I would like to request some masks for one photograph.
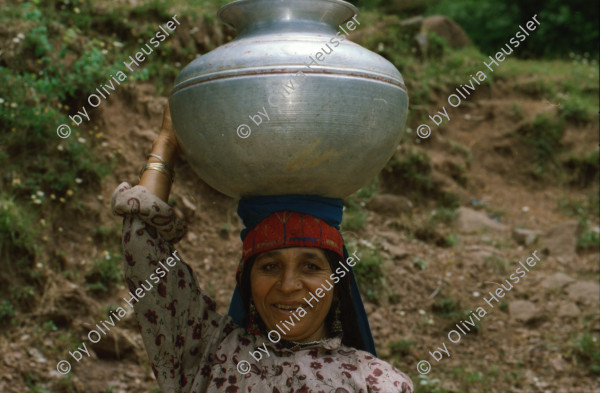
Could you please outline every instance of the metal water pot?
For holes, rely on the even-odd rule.
[[[238,0],[222,7],[217,14],[221,20],[236,29],[238,34],[234,40],[192,61],[177,77],[170,98],[172,120],[187,159],[191,166],[204,181],[217,190],[232,197],[267,195],[306,194],[340,198],[351,194],[370,181],[385,165],[394,152],[405,126],[408,106],[408,98],[402,75],[393,65],[382,57],[348,40],[349,32],[364,27],[354,6],[342,0]]]

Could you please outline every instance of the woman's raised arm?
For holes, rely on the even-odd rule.
[[[176,138],[170,115],[169,104],[167,103],[165,107],[160,134],[153,143],[151,155],[148,156],[147,164],[162,164],[167,166],[167,171],[171,170],[171,176],[175,175],[172,171],[174,167],[176,158],[181,154],[181,149]],[[170,191],[172,180],[167,173],[156,170],[145,170],[141,175],[139,185],[143,186],[149,191],[167,203]]]
[[[151,365],[162,391],[184,393],[199,389],[208,383],[208,371],[215,360],[213,355],[223,339],[236,328],[229,317],[216,313],[216,304],[206,292],[200,290],[191,268],[184,262],[173,246],[185,234],[185,225],[175,216],[174,209],[167,204],[171,183],[170,173],[160,166],[156,166],[157,170],[146,170],[143,174],[139,185],[133,188],[127,183],[121,183],[113,194],[112,205],[114,213],[123,217],[123,247],[125,280],[130,292],[124,299],[134,311]],[[161,159],[150,157],[149,162],[171,167],[178,150],[167,107],[165,113],[161,133],[153,145],[153,153]]]

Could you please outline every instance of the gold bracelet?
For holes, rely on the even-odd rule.
[[[168,170],[172,172],[173,172],[173,170],[167,162],[161,157],[153,153],[149,153],[146,157],[147,159],[151,157],[152,157],[160,161],[166,168]]]
[[[142,175],[147,169],[155,170],[163,174],[167,177],[168,177],[172,184],[174,181],[174,174],[166,165],[159,163],[148,163],[150,164],[145,164],[142,168],[139,174],[140,180]]]

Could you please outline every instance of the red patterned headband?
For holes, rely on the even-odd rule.
[[[245,263],[249,258],[263,252],[281,248],[294,247],[313,247],[332,251],[338,254],[343,260],[343,240],[339,231],[322,220],[311,215],[286,211],[281,211],[268,216],[248,232],[243,242],[242,258],[236,273],[237,285],[241,288],[241,279]]]

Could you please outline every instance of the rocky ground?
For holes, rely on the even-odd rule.
[[[585,187],[567,186],[551,179],[532,177],[527,169],[534,157],[513,133],[538,114],[557,111],[552,103],[517,90],[530,76],[498,82],[452,112],[452,120],[417,147],[431,159],[435,186],[458,195],[461,207],[444,219],[433,204],[408,195],[389,173],[382,177],[375,194],[366,202],[367,220],[362,229],[344,232],[345,239],[364,253],[372,251],[383,257],[385,274],[379,299],[366,304],[379,355],[410,375],[420,392],[599,392],[598,379],[578,350],[577,342],[587,333],[598,346],[599,319],[598,249],[576,247],[583,228],[573,215],[559,207],[561,200],[588,207],[588,197],[597,192],[598,177]],[[67,358],[75,344],[58,344],[67,329],[82,339],[105,314],[106,306],[118,304],[127,293],[123,285],[103,297],[92,296],[80,282],[50,269],[48,284],[31,319],[52,320],[62,328],[41,335],[36,322],[5,331],[0,337],[0,392],[55,391],[96,393],[158,391],[131,313],[92,349],[91,356],[75,364],[68,380],[56,373],[56,362]],[[160,125],[165,97],[159,97],[151,84],[138,82],[126,86],[98,109],[97,116],[103,149],[118,158],[117,170],[83,198],[83,208],[76,214],[62,217],[45,234],[64,253],[59,257],[63,271],[81,271],[91,264],[91,256],[100,254],[93,230],[99,227],[114,228],[109,236],[118,237],[119,220],[110,213],[110,195],[121,181],[137,182],[137,173]],[[220,312],[226,313],[234,283],[234,274],[240,254],[240,222],[235,213],[236,202],[207,187],[183,162],[179,167],[171,198],[190,230],[178,246],[179,253],[190,262],[200,282],[217,300]],[[585,125],[567,124],[563,143],[569,151],[587,154],[598,142],[598,119]],[[534,251],[541,260],[492,307],[484,302]],[[460,342],[451,343],[448,334],[465,317],[464,310],[474,310],[482,305],[486,312],[474,330],[461,336]],[[428,354],[445,343],[450,355],[437,362]],[[419,377],[417,362],[430,360],[432,368],[426,377]],[[423,112],[432,113],[446,101],[442,93]],[[586,212],[593,231],[598,231],[598,217]],[[522,117],[513,115],[514,104],[524,108]],[[398,146],[398,159],[406,153],[406,145]]]

